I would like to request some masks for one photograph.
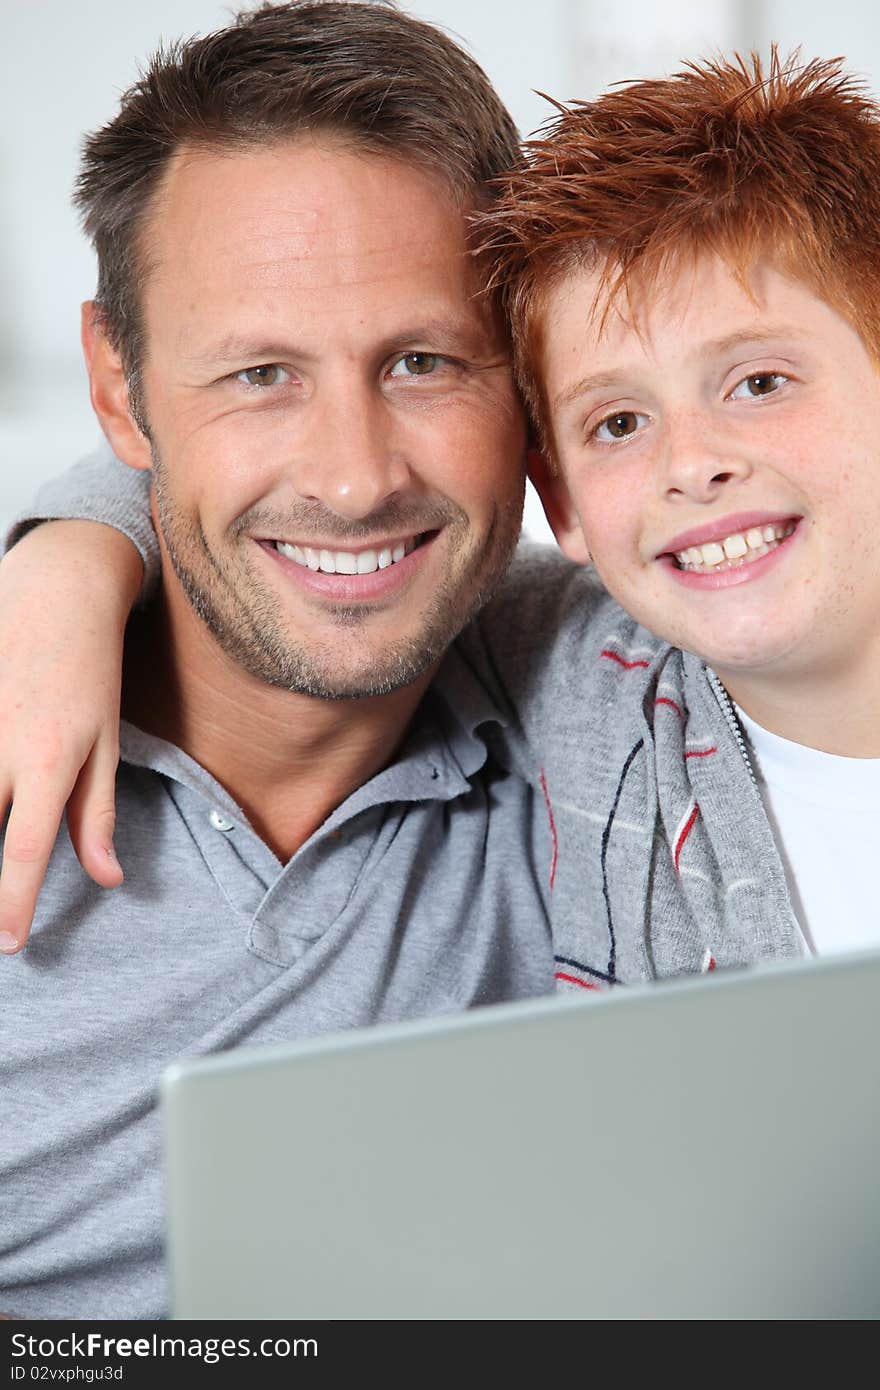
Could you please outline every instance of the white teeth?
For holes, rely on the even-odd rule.
[[[413,537],[392,547],[367,550],[361,552],[318,550],[283,541],[275,541],[275,547],[279,553],[298,564],[312,570],[332,574],[361,575],[373,573],[378,569],[385,569],[402,559],[416,548],[419,539]]]
[[[792,521],[788,523],[751,528],[744,533],[733,533],[720,542],[715,541],[691,547],[676,553],[675,557],[682,569],[706,573],[752,561],[764,555],[793,533],[796,523]]]
[[[747,553],[749,547],[744,536],[737,533],[726,539],[723,543],[723,551],[726,558],[730,560],[740,558]]]

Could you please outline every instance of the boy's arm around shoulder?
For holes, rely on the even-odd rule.
[[[37,899],[66,804],[69,835],[83,866],[102,887],[114,887],[123,875],[112,848],[123,636],[131,606],[158,567],[158,552],[150,521],[149,476],[123,466],[105,450],[43,488],[32,508],[12,526],[0,573],[0,791],[9,810],[0,877],[0,950],[12,954],[27,941]]]

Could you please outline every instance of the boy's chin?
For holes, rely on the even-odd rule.
[[[725,670],[742,676],[759,675],[778,666],[784,666],[794,643],[790,632],[768,632],[767,625],[756,619],[754,624],[744,624],[741,631],[730,631],[709,634],[691,630],[672,632],[652,628],[663,640],[696,656],[720,676]]]
[[[725,684],[727,676],[738,682],[753,677],[759,679],[768,674],[776,672],[783,676],[786,665],[786,658],[790,653],[790,643],[767,641],[765,636],[759,636],[751,640],[707,642],[682,641],[675,644],[692,653],[715,672]]]
[[[629,615],[660,640],[694,655],[720,675],[723,669],[746,676],[753,672],[757,677],[778,665],[781,671],[795,658],[794,664],[800,666],[796,653],[805,640],[812,650],[815,643],[810,640],[815,614],[782,610],[776,604],[736,602],[732,605],[727,601],[733,591],[718,594],[720,611],[708,622],[704,611],[687,611],[690,605],[668,603],[669,594],[648,593],[622,592],[622,586],[617,585],[617,594],[607,582],[606,586]]]

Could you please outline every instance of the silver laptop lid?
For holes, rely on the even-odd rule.
[[[246,1049],[173,1067],[162,1088],[168,1174],[169,1260],[174,1316],[197,1318],[733,1318],[876,1317],[880,1312],[880,953],[863,957],[797,964],[564,1000],[493,1007],[448,1020],[385,1027],[279,1048]]]

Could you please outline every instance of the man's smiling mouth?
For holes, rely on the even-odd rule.
[[[280,540],[270,542],[281,555],[299,565],[310,570],[327,574],[360,575],[370,574],[394,565],[418,548],[434,532],[424,532],[407,538],[360,550],[344,550],[308,546]]]
[[[679,569],[692,573],[711,574],[748,565],[776,548],[793,533],[798,523],[792,519],[784,522],[752,527],[744,531],[735,532],[721,539],[689,547],[682,551],[674,552],[673,557]]]

